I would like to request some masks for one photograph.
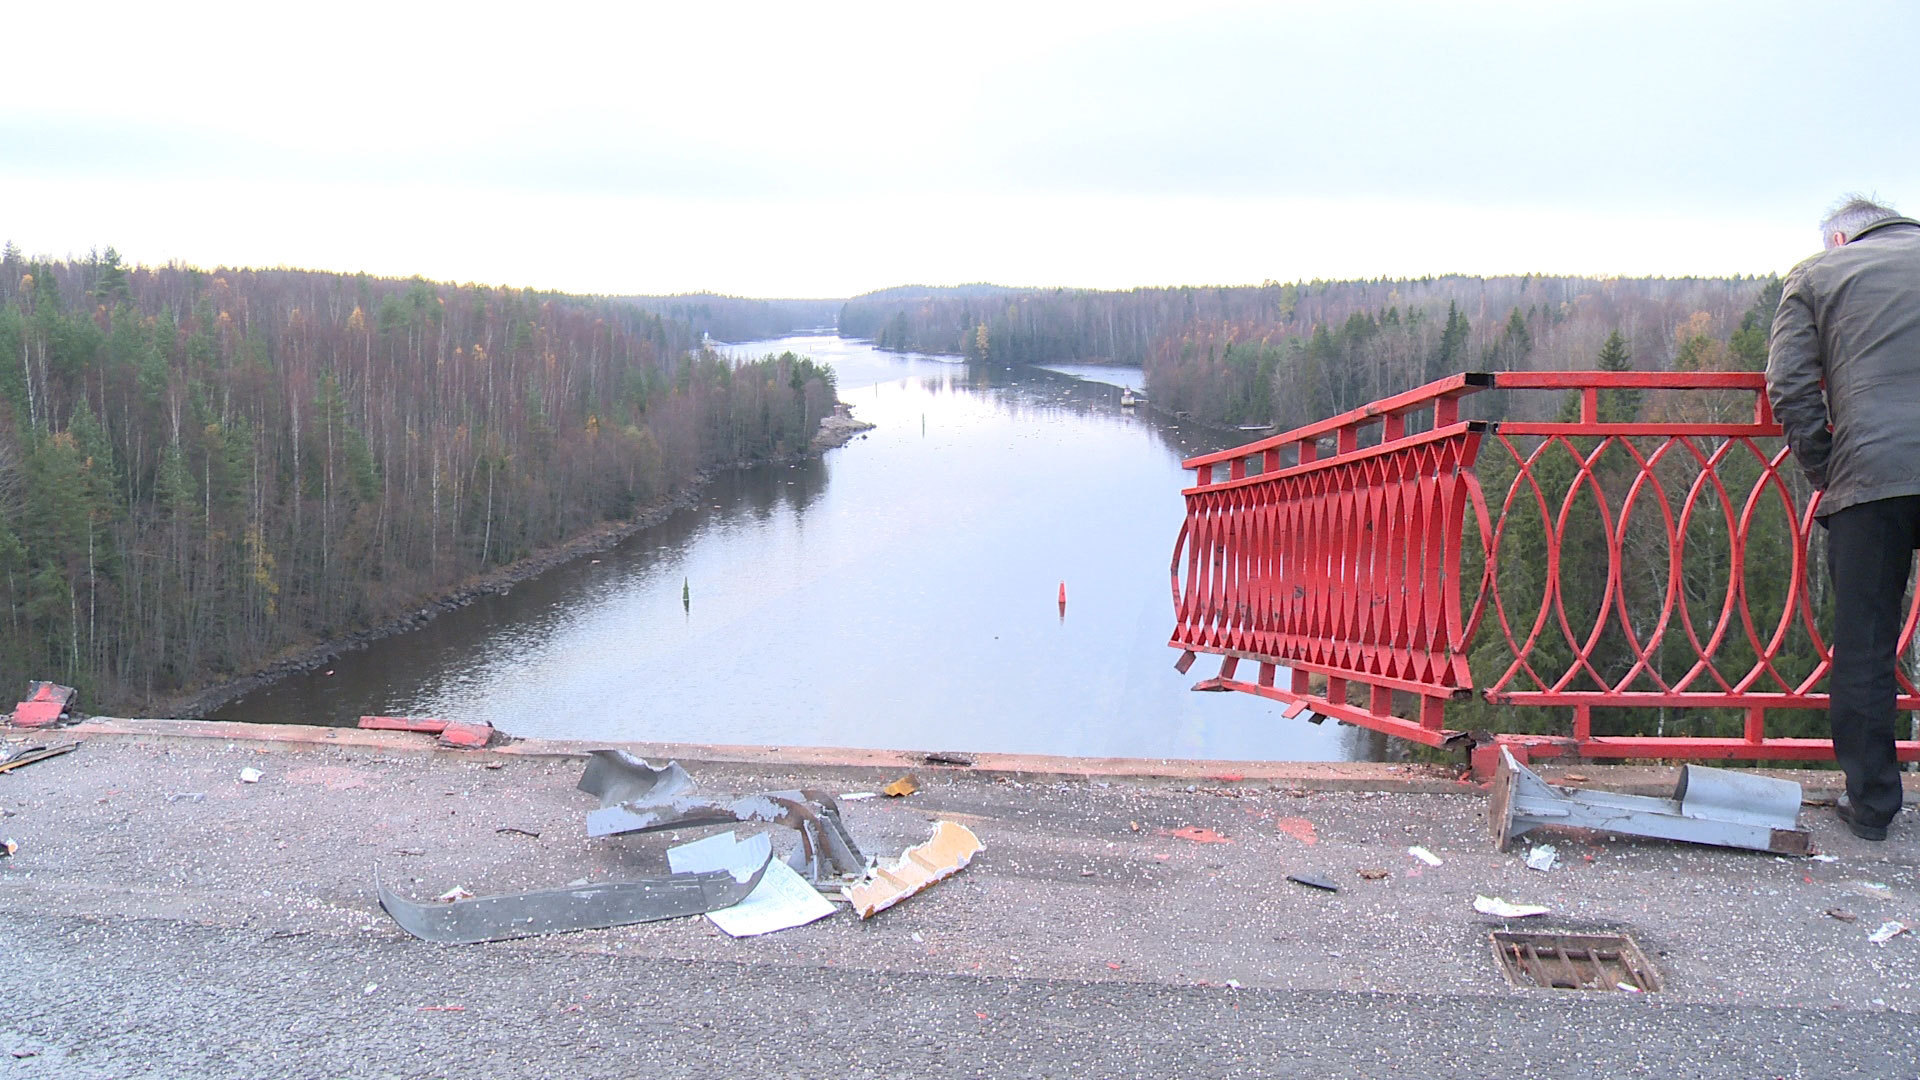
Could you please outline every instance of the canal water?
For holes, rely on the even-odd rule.
[[[599,555],[580,560],[357,652],[234,701],[215,714],[222,719],[338,725],[363,714],[428,715],[487,721],[513,736],[1174,758],[1334,760],[1365,756],[1372,743],[1358,730],[1280,718],[1280,706],[1244,695],[1191,693],[1212,662],[1204,658],[1188,677],[1173,671],[1168,564],[1182,514],[1183,456],[1218,448],[1232,437],[1120,406],[1122,385],[1142,386],[1140,369],[1079,366],[1014,369],[887,352],[832,336],[806,336],[732,347],[743,355],[790,349],[834,366],[841,398],[876,429],[815,461],[725,473],[700,493],[699,504]]]

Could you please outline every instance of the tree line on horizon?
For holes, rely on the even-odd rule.
[[[836,400],[833,371],[791,352],[742,362],[705,346],[697,324],[624,299],[319,272],[126,266],[112,249],[80,260],[27,259],[10,243],[0,250],[0,635],[0,694],[41,678],[75,684],[90,709],[150,706],[203,684],[256,670],[285,650],[391,619],[469,579],[606,522],[624,521],[716,465],[801,453]]]

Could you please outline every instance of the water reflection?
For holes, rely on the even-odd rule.
[[[1118,406],[1120,385],[1139,385],[1138,371],[1105,371],[1109,381],[892,354],[826,336],[757,344],[746,351],[793,349],[835,366],[842,398],[877,429],[817,461],[727,473],[701,491],[698,504],[593,561],[582,560],[338,662],[331,674],[294,678],[222,709],[223,718],[344,723],[365,712],[483,718],[517,736],[1012,751],[1112,756],[1323,759],[1359,756],[1364,746],[1352,730],[1279,719],[1277,706],[1240,695],[1193,694],[1172,667],[1167,561],[1182,514],[1180,457],[1218,446],[1220,438]]]

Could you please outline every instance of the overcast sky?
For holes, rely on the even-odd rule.
[[[364,3],[148,3],[16,4],[7,11],[0,119],[0,232],[31,254],[76,255],[111,244],[134,262],[296,266],[611,293],[713,291],[762,296],[842,296],[902,283],[1124,286],[1442,273],[1722,274],[1779,271],[1818,248],[1817,216],[1839,193],[1860,188],[1920,213],[1920,146],[1914,114],[1920,3],[1725,2],[1241,4],[1206,0],[931,4]]]

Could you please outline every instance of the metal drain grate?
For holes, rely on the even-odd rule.
[[[1496,931],[1491,934],[1492,949],[1509,982],[1516,986],[1576,990],[1653,992],[1660,988],[1652,965],[1630,937],[1619,935],[1589,935]]]

